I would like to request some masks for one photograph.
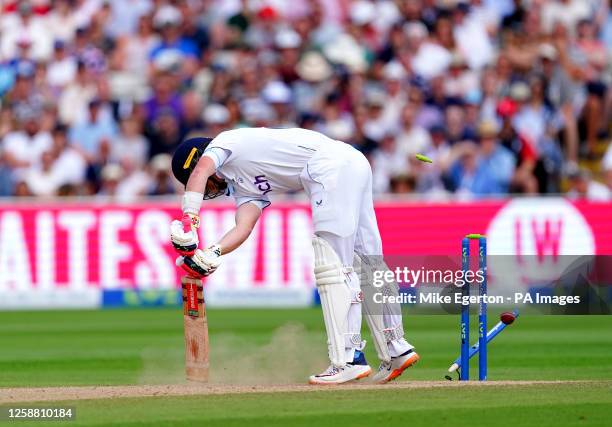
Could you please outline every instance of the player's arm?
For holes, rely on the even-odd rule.
[[[231,252],[237,248],[248,238],[261,215],[261,209],[253,203],[247,202],[249,203],[244,203],[237,208],[235,219],[236,225],[224,235],[218,243],[223,254]]]
[[[199,198],[200,206],[205,191],[208,178],[214,174],[216,169],[214,161],[209,157],[205,155],[200,158],[193,170],[186,184],[186,192],[193,192],[198,193],[202,196]],[[198,212],[199,214],[199,207]]]
[[[236,213],[236,225],[223,236],[219,242],[203,250],[196,249],[192,256],[178,257],[177,264],[189,274],[194,277],[203,277],[212,274],[219,266],[221,262],[221,255],[228,253],[234,250],[238,247],[248,238],[261,214],[261,208],[253,203],[248,202],[239,206]]]
[[[207,156],[202,156],[195,166],[186,184],[186,190],[182,199],[182,216],[181,220],[173,221],[171,225],[171,240],[177,252],[184,256],[191,256],[197,248],[199,242],[197,230],[199,227],[199,215],[207,184],[208,178],[215,173],[216,166],[213,160]]]

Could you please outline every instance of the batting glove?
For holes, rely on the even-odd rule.
[[[217,269],[221,262],[221,248],[217,245],[213,245],[203,251],[197,248],[192,256],[184,256],[177,259],[177,265],[187,272],[190,277],[201,278],[210,275]]]
[[[199,217],[196,215],[184,214],[181,220],[176,220],[172,221],[170,229],[171,229],[171,241],[176,251],[183,256],[190,256],[194,254],[199,242],[198,234],[197,230],[199,226]]]

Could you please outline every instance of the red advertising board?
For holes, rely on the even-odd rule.
[[[0,203],[0,298],[16,292],[28,294],[53,290],[71,292],[105,289],[175,289],[179,282],[174,253],[169,242],[169,222],[178,215],[177,203],[151,202],[130,205],[89,203]],[[460,238],[467,233],[487,233],[490,254],[612,254],[612,204],[577,203],[558,198],[527,198],[521,199],[459,203],[381,202],[377,204],[377,215],[386,253],[392,255],[436,254],[441,255],[459,254]],[[306,305],[312,297],[311,222],[307,204],[282,202],[269,207],[252,235],[242,248],[227,256],[218,271],[207,280],[207,295],[211,303],[222,305]],[[233,206],[213,204],[203,208],[201,238],[203,246],[214,242],[234,223]]]
[[[489,254],[535,254],[539,251],[558,250],[563,254],[589,254],[612,255],[612,203],[572,202],[562,198],[522,198],[508,200],[461,203],[378,203],[376,208],[378,221],[383,238],[385,254],[434,254],[445,255],[459,253],[460,241],[466,233],[479,233],[488,235]]]

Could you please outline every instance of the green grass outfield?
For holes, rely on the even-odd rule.
[[[612,316],[522,316],[489,345],[489,380],[587,380],[595,382],[551,384],[406,388],[381,388],[374,390],[344,390],[340,387],[327,391],[176,396],[82,400],[66,403],[77,407],[77,420],[69,425],[141,424],[146,425],[198,425],[205,420],[207,425],[341,425],[426,425],[515,425],[520,426],[607,425],[612,411]],[[182,317],[178,309],[125,310],[95,311],[0,312],[0,387],[21,387],[150,384],[179,383],[183,381],[183,350]],[[324,332],[319,309],[292,310],[209,310],[212,382],[218,384],[302,384],[308,374],[326,368],[326,354]],[[422,358],[418,365],[406,372],[401,381],[441,381],[447,368],[459,351],[458,316],[407,316],[404,321],[407,337],[416,347]],[[367,352],[371,365],[377,365],[372,346],[368,345]],[[474,359],[472,375],[477,375],[477,363]]]

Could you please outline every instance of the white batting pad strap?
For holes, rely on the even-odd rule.
[[[321,299],[321,303],[328,340],[328,348],[330,360],[333,365],[341,367],[346,365],[345,350],[347,342],[353,342],[344,338],[348,332],[348,315],[353,299],[353,294],[347,284],[343,267],[338,256],[328,242],[315,235],[312,242],[315,256],[315,266],[314,270],[316,285]],[[349,348],[354,346],[350,344]]]
[[[345,336],[345,347],[348,348],[355,348],[359,349],[362,345],[363,341],[362,342],[361,334],[357,333],[347,333],[343,336]]]
[[[399,285],[395,282],[394,282],[390,284],[388,283],[379,288],[379,290],[382,294],[384,296],[395,296],[399,295]]]
[[[383,329],[383,333],[386,340],[388,342],[394,341],[400,339],[404,337],[404,334],[403,325],[399,325],[393,328],[387,328]]]

